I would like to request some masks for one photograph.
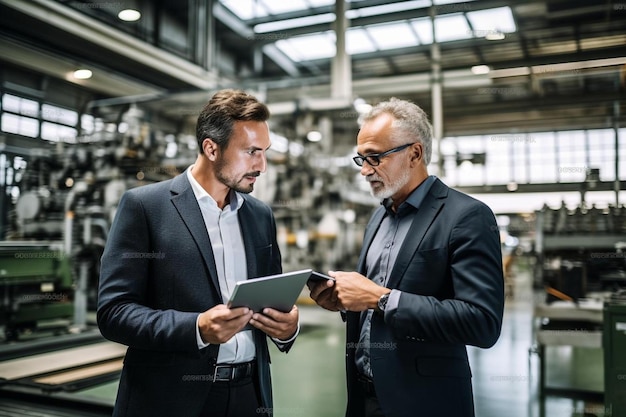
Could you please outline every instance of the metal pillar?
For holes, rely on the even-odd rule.
[[[436,7],[431,5],[430,13],[432,28],[433,41],[431,45],[431,69],[432,113],[433,135],[433,139],[436,143],[436,148],[438,159],[437,165],[438,169],[437,176],[443,176],[444,165],[441,150],[441,142],[443,134],[443,115],[442,92],[441,54],[439,45],[436,38],[435,27]]]
[[[615,138],[614,142],[615,146],[615,179],[614,183],[615,201],[615,206],[619,207],[620,180],[619,171],[620,167],[619,152],[619,124],[620,106],[619,101],[614,101],[614,108],[613,125]]]
[[[335,7],[336,20],[335,21],[336,45],[336,53],[331,63],[331,97],[336,98],[352,98],[352,83],[351,62],[350,57],[347,53],[346,48],[346,34],[348,23],[346,16],[347,0],[336,0]]]

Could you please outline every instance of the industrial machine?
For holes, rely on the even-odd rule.
[[[535,247],[537,259],[535,267],[534,283],[536,288],[545,289],[541,299],[536,299],[533,316],[534,345],[530,351],[537,353],[540,361],[540,396],[548,390],[570,396],[601,397],[604,392],[606,400],[606,415],[616,416],[618,410],[624,409],[623,398],[619,398],[618,390],[623,394],[624,382],[617,379],[616,372],[626,372],[618,354],[623,350],[624,331],[614,327],[621,320],[626,320],[626,311],[623,303],[615,304],[612,300],[626,288],[626,206],[610,206],[602,209],[593,205],[589,207],[583,203],[570,210],[563,202],[557,210],[546,206],[536,213],[536,226]],[[545,371],[547,356],[545,352],[548,347],[559,349],[566,348],[585,356],[587,363],[597,364],[589,374],[585,375],[585,382],[566,387],[547,387]]]
[[[616,293],[608,300],[604,303],[604,333],[603,337],[604,357],[604,368],[605,394],[604,392],[605,415],[616,417],[626,417],[626,396],[623,395],[626,390],[626,359],[623,353],[626,349],[626,291],[621,291]]]
[[[5,339],[14,341],[21,332],[34,329],[41,320],[67,319],[72,316],[74,310],[73,299],[73,280],[69,260],[65,255],[61,247],[53,243],[39,242],[22,242],[18,244],[14,243],[0,242],[0,325],[4,326]]]
[[[535,286],[545,287],[547,291],[546,301],[565,300],[575,301],[591,292],[612,292],[626,287],[626,258],[622,250],[626,247],[626,206],[610,206],[602,210],[595,206],[587,207],[583,204],[569,210],[563,202],[559,209],[552,209],[546,206],[536,213],[537,217],[535,248],[538,260],[535,275]]]
[[[169,138],[156,138],[141,119],[141,112],[127,106],[115,119],[117,123],[101,123],[100,130],[84,136],[75,144],[41,142],[39,148],[25,149],[21,156],[26,167],[17,175],[15,167],[5,163],[3,178],[13,178],[19,192],[13,194],[15,203],[9,206],[7,224],[0,250],[0,325],[4,328],[5,340],[15,340],[26,331],[31,331],[54,319],[63,330],[78,332],[87,328],[87,311],[96,310],[99,264],[115,209],[123,192],[129,188],[171,177],[178,172],[178,166],[165,166],[163,153]],[[180,163],[187,164],[190,160],[186,159]]]

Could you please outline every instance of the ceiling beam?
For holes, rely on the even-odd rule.
[[[25,45],[19,42],[0,35],[0,55],[2,59],[19,67],[25,68],[57,78],[61,78],[102,94],[113,96],[122,96],[158,93],[163,90],[144,81],[134,80],[126,74],[117,74],[110,69],[102,69],[94,72],[93,78],[86,80],[80,80],[68,77],[76,69],[78,64],[85,64],[69,58],[49,53],[32,45]],[[96,65],[88,62],[88,66],[95,69]]]
[[[512,194],[526,193],[549,192],[581,192],[586,185],[585,191],[614,191],[615,182],[609,181],[600,181],[595,183],[594,189],[590,189],[588,184],[582,182],[576,183],[534,183],[526,184],[522,183],[517,185],[516,191],[512,192],[507,189],[508,185],[488,185],[466,186],[457,186],[454,188],[466,193],[473,194],[493,193],[514,195]],[[620,190],[626,190],[626,181],[620,181]]]
[[[61,4],[50,0],[40,0],[18,1],[0,0],[0,4],[9,7],[38,20],[117,54],[125,58],[154,69],[186,83],[196,88],[205,89],[213,88],[221,82],[216,74],[177,56],[106,25],[86,15]]]

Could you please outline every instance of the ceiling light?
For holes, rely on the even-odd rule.
[[[476,65],[471,68],[472,73],[476,75],[488,74],[490,71],[490,70],[489,66],[485,65]]]
[[[309,140],[311,142],[318,142],[322,140],[322,134],[318,131],[311,131],[307,133],[307,140]]]
[[[73,76],[76,79],[80,79],[82,80],[91,78],[93,74],[91,70],[87,69],[78,69],[74,71]]]
[[[132,9],[127,9],[123,10],[118,13],[118,17],[119,19],[124,21],[131,22],[139,20],[141,18],[141,14],[139,11]]]
[[[507,190],[511,192],[514,192],[518,190],[518,184],[515,182],[509,182],[506,186]]]
[[[485,39],[490,41],[501,40],[505,39],[505,34],[501,32],[497,31],[490,31],[485,35]]]

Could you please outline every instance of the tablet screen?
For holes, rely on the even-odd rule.
[[[312,272],[311,268],[271,276],[250,279],[237,282],[234,290],[228,303],[228,308],[243,307],[248,307],[255,312],[259,312],[268,307],[284,312],[289,312],[292,308],[310,276]]]

